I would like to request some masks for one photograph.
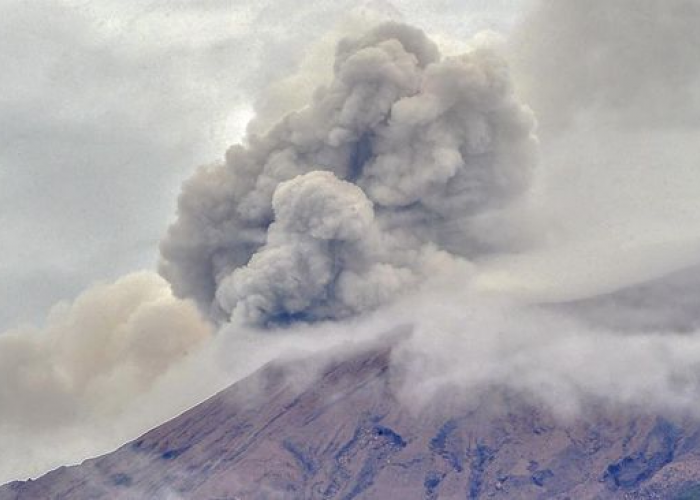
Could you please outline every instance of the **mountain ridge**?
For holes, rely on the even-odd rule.
[[[285,363],[275,362],[115,451],[77,466],[59,468],[36,480],[11,483],[0,488],[0,500],[61,499],[277,499],[322,499],[553,498],[700,499],[700,423],[688,417],[670,417],[601,407],[565,421],[521,396],[495,388],[484,390],[480,396],[466,398],[454,387],[435,395],[428,404],[414,405],[401,394],[401,374],[391,362],[393,343],[370,346],[344,358],[316,356]]]

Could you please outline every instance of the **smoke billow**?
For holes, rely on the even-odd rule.
[[[260,325],[296,320],[338,319],[372,310],[392,300],[394,305],[324,329],[342,338],[350,327],[354,333],[389,331],[401,317],[415,332],[395,359],[418,392],[448,383],[467,389],[506,384],[563,411],[580,408],[587,397],[651,408],[696,409],[697,316],[691,303],[699,286],[695,266],[680,276],[666,274],[697,263],[698,234],[697,173],[697,87],[700,63],[691,55],[699,13],[694,3],[680,0],[667,3],[637,2],[538,2],[505,46],[516,69],[515,91],[496,46],[475,44],[465,56],[443,59],[420,32],[393,24],[338,44],[333,82],[317,91],[309,106],[286,117],[265,135],[249,137],[247,145],[231,148],[224,164],[205,168],[188,183],[180,200],[179,218],[163,243],[163,272],[180,295],[196,298],[202,308],[222,319],[240,319]],[[536,147],[531,116],[513,94],[530,101],[542,125],[541,167],[531,190],[529,183]],[[519,224],[530,246],[509,255],[508,234]],[[480,253],[494,241],[507,242],[498,256]],[[517,205],[523,211],[502,210]]]
[[[212,343],[212,326],[204,320],[194,304],[174,297],[167,282],[154,272],[136,272],[111,283],[92,286],[70,303],[60,303],[52,308],[43,326],[19,328],[0,333],[0,438],[8,451],[0,461],[0,482],[31,476],[108,451],[196,403],[218,387],[211,379],[222,375],[206,376],[206,366],[211,363],[208,351]],[[191,376],[191,365],[196,365],[197,378]]]
[[[277,324],[297,320],[338,319],[371,310],[403,290],[419,285],[434,262],[441,260],[456,226],[467,227],[469,219],[514,202],[527,188],[535,160],[536,144],[531,113],[515,99],[504,60],[484,43],[461,56],[441,59],[438,49],[419,29],[387,22],[359,38],[344,38],[337,46],[332,83],[317,89],[309,106],[288,115],[263,136],[249,135],[246,145],[233,146],[227,153],[225,162],[203,168],[185,184],[179,203],[178,219],[161,244],[161,273],[170,281],[177,296],[194,298],[202,309],[218,319],[238,318],[257,324]],[[448,250],[468,258],[478,250],[478,233],[464,238],[472,243]]]
[[[689,140],[696,132],[698,60],[692,61],[685,43],[694,40],[695,5],[681,0],[667,4],[594,2],[588,10],[574,1],[538,2],[505,45],[481,36],[462,57],[441,58],[435,46],[418,30],[395,24],[382,25],[362,37],[344,39],[338,44],[332,82],[317,90],[309,106],[288,115],[262,135],[250,134],[245,145],[231,147],[224,163],[202,168],[184,187],[177,219],[162,244],[162,272],[179,296],[195,298],[202,309],[216,319],[234,322],[223,330],[235,334],[242,322],[266,327],[296,320],[357,319],[323,324],[324,331],[337,338],[392,330],[399,320],[412,326],[413,336],[396,357],[414,388],[451,384],[473,389],[494,384],[511,386],[551,404],[577,408],[588,395],[614,403],[693,409],[698,392],[692,353],[697,352],[697,317],[691,304],[700,286],[693,267],[680,278],[666,274],[696,263],[700,207],[696,201],[697,142]],[[544,142],[539,149],[530,112],[515,96],[531,101],[542,124]],[[516,67],[514,84],[500,53],[503,48]],[[508,232],[525,234],[526,246],[513,247]],[[289,343],[307,327],[286,330]],[[639,366],[653,367],[653,372],[640,376]],[[538,149],[542,167],[533,174]],[[484,254],[495,243],[501,254]]]
[[[115,413],[138,394],[147,392],[155,381],[210,336],[211,328],[201,318],[193,304],[173,298],[166,282],[153,273],[142,272],[129,275],[110,285],[100,285],[86,291],[71,304],[60,304],[52,310],[44,327],[40,329],[21,329],[4,333],[0,338],[0,374],[4,382],[0,387],[0,424],[44,427],[61,425],[99,414]]]

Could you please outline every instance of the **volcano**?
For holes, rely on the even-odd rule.
[[[269,363],[257,372],[112,453],[72,467],[61,467],[38,479],[11,483],[0,488],[0,500],[57,499],[228,499],[479,499],[483,498],[526,499],[700,499],[700,424],[687,417],[665,417],[626,409],[595,406],[574,418],[563,419],[519,395],[492,388],[472,398],[451,387],[430,397],[429,403],[413,404],[402,395],[400,371],[391,362],[393,345],[375,345],[344,357]]]

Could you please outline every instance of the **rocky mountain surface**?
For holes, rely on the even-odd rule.
[[[299,366],[273,364],[112,453],[73,467],[63,467],[32,481],[10,483],[0,489],[0,500],[59,499],[196,499],[200,500],[289,499],[645,499],[700,499],[700,424],[690,420],[601,409],[575,419],[561,420],[518,397],[495,390],[468,404],[459,403],[459,392],[433,398],[432,404],[414,407],[399,395],[398,375],[390,363],[391,347],[380,347],[326,364],[312,378],[298,376]]]

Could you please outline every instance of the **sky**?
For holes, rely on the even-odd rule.
[[[619,403],[696,412],[700,387],[697,367],[700,284],[700,143],[700,61],[696,60],[700,6],[696,0],[488,1],[255,1],[5,1],[0,1],[1,61],[7,70],[0,82],[0,223],[0,437],[16,453],[0,463],[0,481],[32,475],[109,450],[174,415],[279,355],[334,346],[407,327],[414,334],[394,359],[423,398],[444,381],[471,388],[494,381],[520,389],[565,413],[579,409],[585,395]],[[414,25],[377,28],[370,27],[386,19]]]

